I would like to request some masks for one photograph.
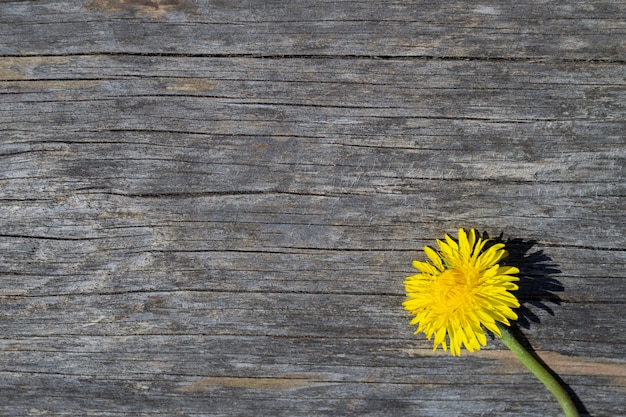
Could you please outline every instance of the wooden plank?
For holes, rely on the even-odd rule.
[[[339,411],[353,416],[363,412],[383,414],[382,406],[404,415],[423,408],[426,414],[440,416],[462,412],[468,403],[477,410],[504,410],[505,415],[525,412],[529,406],[536,406],[547,413],[559,413],[547,393],[505,351],[489,350],[463,357],[442,368],[443,354],[432,355],[429,349],[406,349],[406,343],[387,339],[311,338],[288,337],[194,336],[171,337],[160,335],[156,336],[91,337],[83,336],[73,339],[55,337],[19,339],[3,349],[22,362],[12,362],[10,372],[4,372],[1,382],[10,376],[26,385],[34,363],[46,364],[55,371],[36,375],[40,387],[3,385],[4,404],[16,403],[16,399],[28,394],[33,407],[49,408],[35,393],[46,394],[46,390],[73,393],[74,406],[104,415],[123,406],[149,415],[144,407],[158,401],[168,408],[160,410],[173,414],[181,408],[191,415],[214,410],[224,415],[248,412],[256,401],[263,413],[304,415],[307,411],[326,416]],[[547,356],[568,379],[581,384],[579,394],[584,394],[588,404],[601,408],[604,387],[618,396],[624,384],[623,362],[573,359],[562,360],[553,355]],[[486,381],[476,385],[474,375],[477,371],[514,384],[518,392],[529,393],[523,400],[510,395],[508,386]],[[231,410],[227,404],[228,398],[241,403],[241,410]],[[366,365],[372,361],[379,364],[384,359],[385,366]],[[129,396],[139,396],[143,401],[133,402]],[[450,373],[455,374],[455,382],[450,381]]]
[[[460,227],[475,227],[507,241],[513,263],[522,268],[520,326],[528,341],[575,393],[584,416],[626,416],[625,318],[621,315],[626,299],[626,172],[624,48],[625,5],[620,2],[497,4],[391,2],[381,6],[355,1],[273,3],[164,1],[45,1],[0,2],[0,163],[0,415],[195,416],[400,416],[559,415],[559,407],[547,391],[492,337],[484,350],[456,358],[431,350],[431,342],[415,335],[401,306],[411,259],[423,258],[421,247]]]
[[[288,6],[279,1],[248,2],[215,0],[199,4],[190,0],[95,0],[76,2],[47,0],[38,2],[8,1],[0,2],[0,55],[56,55],[92,53],[205,54],[218,55],[240,54],[265,56],[284,55],[397,56],[416,56],[506,59],[536,59],[625,60],[626,5],[621,1],[551,2],[507,2],[485,5],[460,1],[440,2],[394,1],[382,3],[348,0],[311,2],[304,0],[291,1]]]
[[[402,295],[282,292],[217,291],[208,290],[144,290],[139,292],[123,291],[113,294],[88,294],[78,295],[5,297],[2,330],[6,337],[82,336],[169,335],[229,335],[348,339],[388,338],[401,337],[412,339],[401,306]],[[609,341],[604,336],[611,328],[623,326],[623,318],[615,317],[610,324],[603,321],[623,302],[601,303],[548,303],[553,316],[542,308],[531,307],[529,299],[523,302],[544,325],[532,325],[528,335],[538,338],[538,348],[576,356],[579,343],[585,345],[585,355],[606,359],[622,359],[624,336],[616,333]],[[412,344],[424,348],[432,344],[422,338]],[[586,345],[582,340],[602,340],[605,342]],[[588,325],[583,327],[574,325],[583,318]]]

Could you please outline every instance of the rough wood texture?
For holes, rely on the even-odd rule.
[[[88,1],[0,1],[0,414],[8,416],[536,416],[557,416],[560,408],[545,389],[493,338],[485,350],[457,358],[432,350],[424,335],[414,336],[402,307],[404,277],[411,273],[410,260],[423,257],[422,246],[460,227],[474,227],[510,242],[511,260],[522,268],[520,332],[576,395],[583,416],[626,416],[626,239],[626,78],[626,3],[617,1],[508,3],[307,1],[92,0]]]

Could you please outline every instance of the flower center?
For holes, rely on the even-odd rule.
[[[464,301],[468,292],[468,277],[464,272],[456,269],[448,269],[443,271],[439,277],[438,289],[441,299],[445,304],[447,308],[454,310],[464,303]]]

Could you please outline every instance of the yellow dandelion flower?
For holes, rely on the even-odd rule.
[[[519,273],[519,269],[511,266],[500,266],[499,262],[508,255],[502,243],[493,244],[483,251],[488,240],[480,239],[473,228],[467,234],[464,229],[459,229],[457,241],[446,234],[445,241],[437,240],[439,247],[438,252],[428,246],[423,249],[431,262],[413,261],[413,266],[422,272],[405,279],[407,298],[403,305],[414,317],[410,323],[418,326],[415,334],[423,332],[430,341],[434,336],[434,350],[441,345],[446,352],[449,342],[451,354],[459,357],[462,344],[469,352],[477,350],[486,345],[485,328],[500,337],[502,336],[497,322],[510,326],[509,320],[515,320],[518,316],[512,309],[520,306],[516,297],[509,292],[519,289],[514,282],[520,280],[513,275]]]

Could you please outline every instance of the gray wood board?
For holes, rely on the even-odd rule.
[[[438,351],[422,335],[414,336],[402,307],[404,278],[413,272],[410,260],[424,258],[421,247],[461,227],[473,227],[509,242],[511,259],[522,267],[520,329],[532,346],[575,392],[586,415],[626,417],[626,318],[620,314],[626,301],[626,147],[625,132],[624,2],[474,5],[464,1],[445,4],[344,2],[312,3],[199,2],[110,0],[85,2],[0,2],[0,151],[0,415],[193,416],[480,416],[559,415],[558,404],[494,337],[482,351],[456,358]]]
[[[3,1],[0,17],[0,54],[24,54],[133,53],[184,54],[322,55],[470,57],[482,59],[545,58],[623,61],[626,56],[626,7],[623,1],[596,1],[504,2],[485,4],[462,1],[437,2],[393,1],[382,3],[349,0],[345,1],[265,1],[217,0],[198,2],[190,0],[99,0],[67,2],[47,0],[43,1]]]

